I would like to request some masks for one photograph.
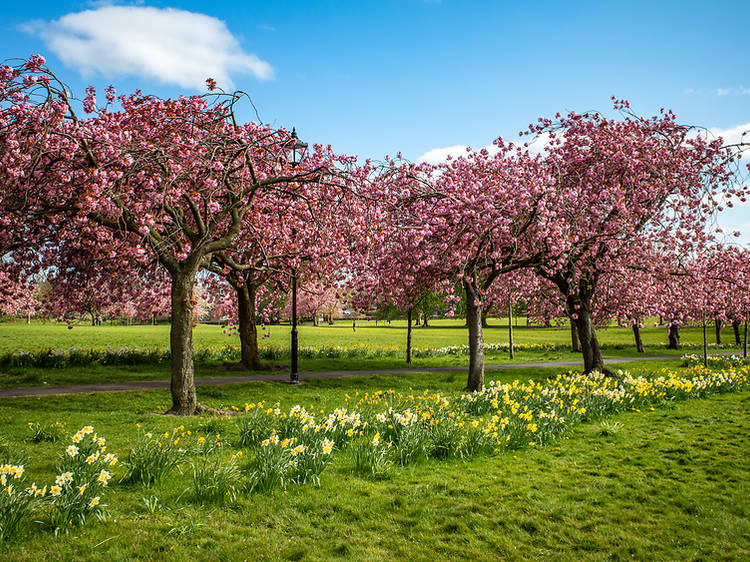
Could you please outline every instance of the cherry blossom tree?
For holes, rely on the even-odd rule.
[[[257,197],[291,192],[306,197],[308,186],[317,183],[323,170],[315,167],[291,168],[283,152],[291,137],[288,132],[255,123],[237,124],[234,109],[243,94],[218,95],[162,100],[137,93],[117,98],[120,108],[114,108],[115,94],[110,88],[106,93],[107,105],[97,109],[95,92],[90,88],[82,104],[87,117],[79,117],[66,87],[56,79],[37,54],[25,63],[0,67],[0,179],[5,189],[0,206],[0,225],[15,232],[33,231],[37,238],[25,237],[26,244],[36,244],[45,232],[54,231],[54,238],[74,237],[82,224],[106,232],[126,245],[132,257],[150,256],[167,272],[171,283],[171,413],[187,415],[202,410],[195,397],[192,336],[196,275],[218,253],[235,245]],[[1,241],[6,249],[13,241],[7,236]]]
[[[304,284],[299,288],[297,308],[298,315],[302,317],[308,317],[312,320],[313,325],[317,326],[320,318],[325,311],[338,308],[338,291],[336,287],[332,286],[326,286],[318,282],[312,282]],[[291,300],[287,299],[284,307],[283,314],[289,318],[291,315]]]
[[[615,101],[614,107],[623,113],[620,119],[609,119],[598,113],[558,115],[553,119],[543,119],[528,128],[531,134],[548,136],[550,142],[542,153],[535,156],[523,149],[496,139],[493,154],[486,150],[474,151],[433,168],[424,166],[411,170],[398,193],[404,209],[422,225],[415,259],[435,266],[444,278],[460,278],[466,295],[470,350],[469,391],[483,387],[483,346],[480,309],[490,288],[499,275],[521,268],[532,268],[536,274],[558,287],[571,317],[575,320],[586,371],[606,371],[592,316],[600,280],[624,268],[633,248],[652,248],[661,252],[684,252],[708,237],[705,218],[720,209],[723,202],[746,191],[733,184],[729,165],[734,157],[720,142],[690,135],[691,128],[678,124],[672,111],[648,119],[630,113],[628,102]]]
[[[367,225],[352,253],[352,268],[348,282],[351,292],[350,300],[357,310],[365,311],[392,306],[406,314],[407,322],[406,347],[406,363],[412,363],[412,332],[414,311],[427,299],[436,293],[451,295],[450,281],[437,266],[433,256],[425,252],[423,223],[409,206],[411,201],[404,201],[404,187],[419,182],[415,179],[421,171],[418,167],[405,163],[398,163],[387,159],[387,165],[380,169],[371,185],[372,189],[370,200],[374,202]]]
[[[237,331],[240,337],[242,362],[247,368],[255,370],[264,368],[259,359],[256,322],[256,300],[259,290],[281,306],[285,299],[283,295],[290,292],[292,275],[307,281],[309,298],[313,298],[317,288],[334,286],[340,276],[341,269],[347,262],[348,250],[355,227],[361,201],[357,192],[358,179],[368,166],[355,167],[353,157],[335,155],[330,146],[314,145],[314,152],[299,165],[321,171],[314,182],[303,184],[283,193],[270,192],[266,198],[259,194],[234,247],[213,254],[209,269],[228,283],[236,295],[236,304],[226,308],[231,319],[237,321]],[[264,321],[268,322],[280,311],[266,306]]]
[[[0,314],[11,316],[25,316],[27,324],[31,322],[31,317],[37,313],[40,307],[39,292],[39,283],[35,276],[18,269],[14,263],[4,263],[0,269]]]

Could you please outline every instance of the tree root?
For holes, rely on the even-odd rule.
[[[197,402],[195,409],[192,413],[188,413],[177,411],[173,408],[166,411],[162,414],[165,416],[181,417],[207,415],[214,417],[231,417],[237,415],[238,412],[222,409],[213,408]]]
[[[597,372],[611,378],[618,378],[618,375],[614,372],[610,370],[603,366],[597,367],[584,372],[585,375],[588,375],[594,372]]]

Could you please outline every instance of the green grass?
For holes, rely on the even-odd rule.
[[[81,347],[85,348],[122,347],[169,347],[169,326],[164,324],[155,326],[147,325],[138,326],[106,325],[101,326],[77,325],[69,331],[64,323],[40,323],[0,322],[0,353],[35,349]],[[299,345],[317,347],[328,345],[352,346],[393,347],[405,350],[406,338],[405,321],[396,320],[389,326],[375,326],[374,322],[357,321],[356,333],[349,322],[339,322],[332,326],[302,325],[299,330]],[[436,320],[428,328],[418,327],[413,330],[413,347],[441,347],[468,343],[468,333],[461,320]],[[543,328],[519,326],[514,331],[515,343],[545,343],[570,344],[570,335],[568,327]],[[194,331],[195,346],[239,345],[238,336],[226,336],[218,325],[199,324]],[[611,327],[598,332],[600,342],[606,346],[626,346],[634,348],[632,332],[628,329]],[[260,345],[289,347],[290,329],[289,325],[270,326],[270,337],[260,340]],[[666,326],[643,328],[644,345],[657,348],[662,352],[666,341]],[[484,331],[484,339],[487,343],[507,341],[507,323],[493,319]],[[698,328],[682,328],[681,335],[683,343],[698,344],[702,342],[702,331]],[[722,331],[724,343],[734,343],[731,327]],[[713,342],[713,331],[709,339]]]
[[[291,486],[288,491],[245,496],[232,508],[197,507],[183,493],[190,485],[189,469],[149,489],[114,483],[105,498],[111,516],[104,524],[95,520],[67,537],[56,537],[34,528],[16,543],[3,546],[3,559],[20,560],[46,558],[67,560],[158,559],[454,559],[700,559],[746,559],[750,554],[750,391],[679,403],[669,408],[624,414],[576,426],[569,438],[538,450],[528,449],[465,461],[429,461],[393,471],[388,479],[376,481],[352,475],[350,458],[343,452],[323,474],[320,488]],[[26,423],[63,421],[71,433],[89,422],[108,440],[109,450],[120,455],[135,434],[135,423],[161,431],[181,422],[196,433],[208,423],[206,419],[177,420],[153,415],[167,407],[167,392],[149,392],[0,400],[0,431],[13,447],[23,447],[32,460],[28,468],[30,479],[48,478],[61,443],[22,443],[31,434]],[[427,389],[453,393],[463,387],[465,376],[457,372],[311,381],[298,388],[275,383],[256,383],[199,390],[202,401],[213,406],[240,405],[261,400],[329,409],[343,403],[344,396],[386,388],[417,392]],[[489,377],[504,380],[549,377],[561,369],[527,369]],[[143,499],[156,495],[162,507],[149,514]],[[232,422],[221,420],[211,423],[211,432],[223,426],[231,441]],[[652,364],[630,365],[631,370],[654,368]]]
[[[95,364],[90,366],[53,369],[31,368],[9,368],[0,373],[0,389],[49,385],[90,384],[170,379],[169,365],[104,366]],[[401,358],[309,359],[300,362],[300,372],[305,379],[305,373],[359,370],[384,370],[410,367],[414,369],[451,366],[468,367],[468,357],[447,356],[417,359],[409,366]],[[486,364],[498,364],[555,361],[580,361],[580,355],[567,352],[519,352],[514,361],[510,361],[505,354],[489,354],[486,358]],[[254,374],[261,375],[287,373],[289,369],[280,364],[279,370],[250,373],[242,370],[228,370],[220,364],[195,364],[195,378]],[[677,354],[674,360],[658,361],[649,361],[645,369],[654,370],[663,367],[676,367],[682,363]],[[624,363],[612,367],[633,370],[633,363]],[[509,372],[513,377],[526,370],[517,368]],[[608,354],[613,357],[635,355],[634,350],[632,354]],[[537,367],[528,372],[540,372]],[[486,373],[491,379],[491,370]]]
[[[21,349],[65,349],[71,347],[93,348],[114,347],[167,347],[169,325],[135,326],[106,325],[97,327],[78,325],[69,331],[62,323],[0,323],[0,354]],[[169,379],[169,366],[163,365],[112,366],[94,365],[61,369],[7,368],[0,371],[0,389],[27,386],[96,383],[165,379]],[[352,331],[350,323],[340,322],[333,326],[302,326],[300,330],[300,345],[319,346],[326,345],[388,347],[404,350],[406,329],[403,321],[394,321],[391,326],[375,326],[373,322],[358,321],[356,333]],[[301,359],[299,372],[407,368],[403,357],[339,358]],[[438,347],[466,344],[467,332],[460,320],[434,321],[429,328],[414,328],[414,347]],[[487,353],[486,363],[519,363],[549,361],[576,361],[581,359],[580,354],[563,351],[517,350],[515,359],[511,361],[504,352]],[[599,332],[606,357],[637,356],[630,331],[613,327]],[[545,343],[568,344],[568,327],[554,328],[517,328],[514,341],[522,344]],[[195,346],[238,345],[238,338],[225,335],[220,326],[200,324],[195,328]],[[665,328],[644,328],[644,340],[647,346],[647,355],[682,355],[683,351],[673,351],[664,349]],[[414,358],[413,368],[456,366],[467,367],[468,356]],[[289,346],[289,326],[272,326],[270,338],[261,340],[261,345]],[[196,365],[196,377],[222,376],[246,373],[226,370],[218,363]],[[493,324],[484,333],[486,342],[506,342],[507,327]],[[702,341],[701,331],[696,328],[684,328],[682,342],[695,344]],[[724,342],[732,341],[731,330],[725,330]],[[281,360],[278,365],[282,370],[288,362]]]

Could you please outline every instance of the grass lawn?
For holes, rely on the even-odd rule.
[[[115,366],[95,365],[55,369],[29,368],[10,368],[0,374],[0,389],[29,387],[47,385],[89,384],[152,380],[167,380],[171,377],[168,364],[156,365]],[[379,358],[375,359],[318,359],[301,361],[300,366],[301,379],[305,380],[305,373],[373,369],[391,369],[408,367],[403,361],[395,358]],[[568,361],[580,361],[580,354],[564,353],[529,353],[518,354],[514,363],[563,360]],[[451,356],[413,360],[412,367],[416,369],[429,367],[468,366],[468,358]],[[683,362],[677,357],[673,360],[661,361],[657,360],[644,363],[642,367],[631,363],[613,364],[610,368],[619,368],[637,372],[651,372],[663,367],[677,367]],[[196,378],[235,375],[239,376],[249,374],[247,371],[228,371],[219,364],[202,365],[197,364],[195,374]],[[522,379],[527,376],[536,376],[548,370],[535,368],[516,368],[507,375]],[[503,355],[489,355],[486,359],[487,363],[512,363]],[[252,374],[289,373],[288,369],[276,371],[260,371]],[[199,396],[205,392],[205,386],[198,390]],[[492,379],[492,371],[487,371],[488,380]],[[465,374],[459,375],[465,386]]]
[[[190,465],[152,488],[118,483],[119,467],[104,499],[110,515],[104,523],[94,519],[70,535],[55,537],[35,526],[11,545],[3,545],[3,560],[50,559],[78,560],[149,559],[417,559],[648,559],[748,559],[750,549],[750,392],[746,391],[678,403],[654,411],[630,412],[578,425],[567,438],[550,445],[464,460],[426,461],[393,470],[380,481],[352,474],[353,456],[342,450],[321,476],[321,487],[292,485],[287,490],[242,496],[232,507],[204,507],[189,500]],[[233,420],[175,419],[152,415],[167,407],[167,392],[149,392],[0,400],[0,436],[14,449],[23,448],[31,459],[27,467],[29,481],[49,480],[56,457],[67,443],[23,443],[30,433],[26,422],[63,422],[71,434],[87,423],[107,439],[108,449],[122,458],[138,423],[157,432],[182,422],[195,434],[221,433],[230,444],[236,436]],[[466,381],[463,373],[436,373],[310,381],[299,388],[268,382],[200,389],[200,400],[215,407],[265,400],[285,408],[298,402],[315,411],[342,405],[346,397],[387,388],[415,394],[426,389],[456,394]],[[499,380],[542,378],[561,370],[539,369],[488,375]],[[154,496],[160,501],[152,513],[143,500]],[[636,371],[656,367],[644,363],[628,366]]]
[[[0,322],[0,353],[46,348],[61,349],[72,347],[92,348],[137,346],[142,347],[169,347],[169,326],[165,324],[136,326],[108,325],[99,326],[77,325],[69,331],[64,323],[40,323]],[[299,345],[317,347],[329,345],[349,346],[392,347],[405,350],[406,338],[405,321],[397,320],[384,327],[382,322],[376,327],[374,322],[357,321],[357,328],[354,332],[350,322],[338,322],[332,326],[302,325],[299,329]],[[434,347],[468,344],[468,333],[461,320],[434,320],[428,328],[419,327],[413,329],[413,347]],[[514,330],[514,341],[521,344],[548,343],[568,345],[570,341],[569,327],[542,328],[519,326]],[[239,345],[238,337],[225,335],[218,325],[199,324],[194,331],[195,346]],[[629,329],[611,327],[597,332],[603,346],[626,346],[627,352],[634,351],[633,334]],[[270,337],[259,340],[261,347],[267,345],[288,348],[290,339],[290,327],[286,325],[270,326]],[[644,344],[663,353],[666,342],[666,327],[646,327],[642,331]],[[489,328],[484,329],[485,343],[507,343],[507,321],[491,319]],[[698,328],[682,328],[681,333],[682,342],[688,344],[702,344],[702,330]],[[734,343],[731,327],[722,331],[724,343]],[[713,329],[709,337],[713,342]]]
[[[15,323],[0,323],[0,353],[49,348],[61,350],[72,347],[93,348],[138,346],[144,348],[167,347],[169,325],[130,326],[106,325],[98,327],[78,325],[69,331],[65,325],[54,323],[34,323],[30,325]],[[163,379],[169,379],[169,368],[167,364],[131,366],[127,368],[95,364],[86,366],[55,369],[31,368],[5,368],[0,373],[0,389],[26,386],[95,383]],[[404,349],[406,328],[403,321],[394,321],[391,326],[375,326],[373,322],[358,321],[356,332],[352,331],[350,323],[340,322],[333,326],[301,326],[300,341],[303,346],[319,347],[333,345]],[[300,372],[407,368],[403,357],[397,357],[300,358]],[[467,332],[460,320],[437,320],[428,328],[414,328],[414,347],[440,347],[467,344]],[[553,361],[578,361],[582,357],[565,349],[553,350],[517,349],[515,360],[510,360],[506,352],[487,352],[486,363],[519,363]],[[600,331],[605,357],[638,356],[629,330],[613,327]],[[552,343],[567,345],[569,340],[568,327],[554,328],[517,328],[514,338],[517,344]],[[195,329],[195,347],[207,346],[238,345],[238,337],[225,335],[220,326],[200,324]],[[673,355],[677,358],[686,352],[697,353],[695,348],[673,351],[664,348],[665,328],[653,327],[643,329],[647,355]],[[467,367],[468,355],[448,355],[437,357],[415,357],[411,367]],[[225,376],[229,374],[246,374],[241,371],[228,371],[218,362],[196,364],[196,377]],[[288,348],[289,326],[272,326],[271,337],[261,340],[261,344]],[[507,342],[507,326],[492,324],[485,332],[485,342],[490,343]],[[682,332],[684,344],[699,344],[703,335],[698,328],[684,328]],[[288,360],[271,361],[283,371]],[[734,341],[730,330],[725,330],[724,342]]]

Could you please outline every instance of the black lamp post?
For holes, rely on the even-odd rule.
[[[298,334],[296,318],[297,320],[297,281],[296,268],[293,268],[292,273],[292,319],[291,342],[291,367],[289,384],[299,384],[298,363]]]
[[[304,157],[308,147],[308,144],[300,141],[296,132],[296,128],[293,128],[290,139],[286,143],[284,146],[287,154],[287,161],[292,167],[296,167],[301,162]]]
[[[298,363],[298,341],[297,318],[297,273],[296,268],[292,268],[292,319],[291,342],[291,364],[289,384],[299,384]],[[287,162],[294,168],[300,163],[304,156],[309,144],[301,142],[298,138],[295,127],[293,129],[290,140],[284,145],[287,155]],[[292,238],[296,239],[296,229],[292,227]]]

